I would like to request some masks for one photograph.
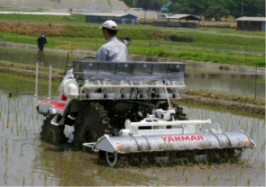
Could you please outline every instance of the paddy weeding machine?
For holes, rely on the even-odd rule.
[[[207,158],[211,159],[228,158],[232,157],[237,158],[241,155],[243,149],[255,147],[253,140],[243,131],[237,132],[222,132],[219,124],[213,123],[209,119],[205,120],[188,120],[186,116],[178,105],[170,101],[181,99],[186,87],[184,82],[185,64],[176,62],[98,62],[88,61],[86,59],[73,61],[73,69],[68,72],[60,86],[60,97],[56,100],[52,100],[50,95],[47,100],[38,100],[38,72],[36,76],[36,93],[37,109],[38,113],[44,116],[44,120],[41,134],[43,139],[56,143],[62,143],[67,141],[64,131],[65,125],[74,126],[74,137],[73,142],[75,145],[87,147],[98,153],[98,158],[105,161],[111,166],[117,165],[121,159],[128,158],[139,161],[162,161],[169,160],[174,161],[178,158],[182,157]]]

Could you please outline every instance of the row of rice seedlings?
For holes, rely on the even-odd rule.
[[[210,117],[212,121],[212,122],[216,122],[220,123],[222,130],[226,132],[243,130],[250,135],[252,139],[256,142],[257,146],[261,148],[261,150],[265,149],[264,143],[265,145],[265,140],[263,139],[264,135],[265,121],[257,118],[253,118],[234,115],[233,115],[229,113],[219,113],[211,111],[196,109],[186,109],[189,113],[189,115],[192,110],[193,119],[202,119],[201,115],[202,116],[207,114],[209,119]],[[260,150],[260,155],[263,154]],[[195,111],[199,110],[199,112],[198,113]],[[259,137],[258,134],[262,134]]]
[[[21,128],[23,124],[22,116],[27,116],[27,112],[26,114],[28,108],[32,108],[31,105],[25,105],[25,102],[19,98],[10,99],[9,118],[9,132],[11,132],[10,136],[18,137],[20,135],[19,132],[21,131],[17,130],[16,132],[17,132],[16,136],[14,133],[14,130],[19,127]],[[7,136],[5,147],[5,155],[8,159],[9,158],[8,153],[10,147],[12,151],[13,150],[14,154],[12,155],[16,155],[17,153],[17,151],[15,151],[14,153],[15,147],[14,140],[13,143],[13,148],[12,148],[11,144],[8,144],[9,141],[7,140],[9,139]],[[22,131],[24,129],[25,134],[26,132],[26,137],[24,138],[28,139],[27,134],[28,133],[27,124],[24,123],[24,125]],[[23,146],[21,146],[21,151],[17,150],[21,153],[18,155],[23,155]],[[23,181],[23,185],[26,183],[25,176],[24,179],[19,181]],[[8,171],[5,176],[8,178],[9,174]],[[7,168],[8,166],[10,164],[7,164]],[[3,122],[3,120],[0,121]],[[12,141],[12,140],[10,141],[11,143]],[[24,118],[27,119],[29,118]],[[37,123],[32,123],[35,124]]]
[[[253,137],[255,142],[259,142],[260,144],[260,149],[259,153],[260,155],[264,155],[265,147],[265,140],[261,137],[263,137],[265,123],[262,120],[254,118],[248,118],[241,116],[237,116],[229,114],[226,115],[230,116],[229,118],[225,117],[224,116],[219,114],[220,115],[222,119],[221,118],[222,123],[226,123],[226,130],[231,131],[242,129]],[[208,111],[204,113],[202,109],[198,115],[194,115],[197,113],[193,109],[191,113],[189,110],[188,108],[188,110],[192,116],[211,116],[215,118],[217,116],[212,114],[214,113],[210,111],[208,115]],[[248,154],[248,159],[252,158],[256,158],[257,154],[253,149],[249,155]],[[251,186],[251,181],[249,178],[247,181],[247,185]],[[239,181],[239,177],[236,177],[235,185],[236,184],[237,185]],[[211,173],[210,172],[207,179],[211,179]],[[241,169],[241,176],[244,169],[245,171],[244,167],[242,171]],[[258,136],[258,134],[261,134],[262,132],[262,136]],[[235,124],[233,123],[236,122]],[[223,125],[222,128],[224,127]],[[259,140],[256,139],[258,138]],[[262,143],[260,142],[263,141]]]
[[[112,182],[116,183],[116,181],[117,183],[116,178],[112,179],[115,180]],[[159,178],[158,176],[158,180],[161,180]],[[186,181],[188,182],[188,178]],[[26,131],[26,126],[25,129]],[[18,104],[17,102],[16,104]],[[161,184],[160,182],[159,184]],[[37,116],[38,116],[38,115],[37,114]],[[67,166],[66,165],[66,167],[67,167]],[[137,182],[137,181],[136,180],[136,182]]]

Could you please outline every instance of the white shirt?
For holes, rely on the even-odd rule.
[[[107,43],[102,46],[98,51],[96,57],[96,61],[119,61],[124,62],[128,61],[128,51],[126,45],[118,40],[117,37],[113,37],[109,39]]]

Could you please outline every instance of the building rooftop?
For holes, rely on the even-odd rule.
[[[264,17],[239,17],[241,18],[237,18],[236,21],[258,21],[265,22],[266,20],[266,18]]]
[[[196,20],[200,20],[200,18],[198,16],[190,14],[176,14],[171,16],[165,17],[168,19],[181,19]]]
[[[130,15],[137,18],[138,17],[132,14],[128,14],[114,13],[88,13],[84,15],[89,16],[100,16],[115,17],[122,17]]]

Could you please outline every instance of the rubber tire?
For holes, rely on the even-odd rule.
[[[110,125],[109,124],[109,119],[107,116],[107,112],[105,111],[103,106],[96,102],[87,102],[81,109],[78,117],[79,125],[77,122],[74,127],[75,128],[74,133],[74,141],[75,145],[80,146],[84,143],[95,142],[101,137],[105,134],[107,134],[111,135],[111,131],[112,129]]]
[[[64,134],[63,131],[64,131],[64,127],[63,125],[59,126],[56,126],[51,124],[51,120],[53,119],[54,115],[49,115],[51,116],[47,117],[42,126],[41,136],[43,140],[49,143],[55,144],[59,144],[66,140],[67,139]]]
[[[119,159],[118,158],[118,153],[115,153],[105,152],[105,157],[107,164],[111,167],[116,167],[118,164]],[[111,160],[110,160],[110,156],[111,156],[115,159]]]

